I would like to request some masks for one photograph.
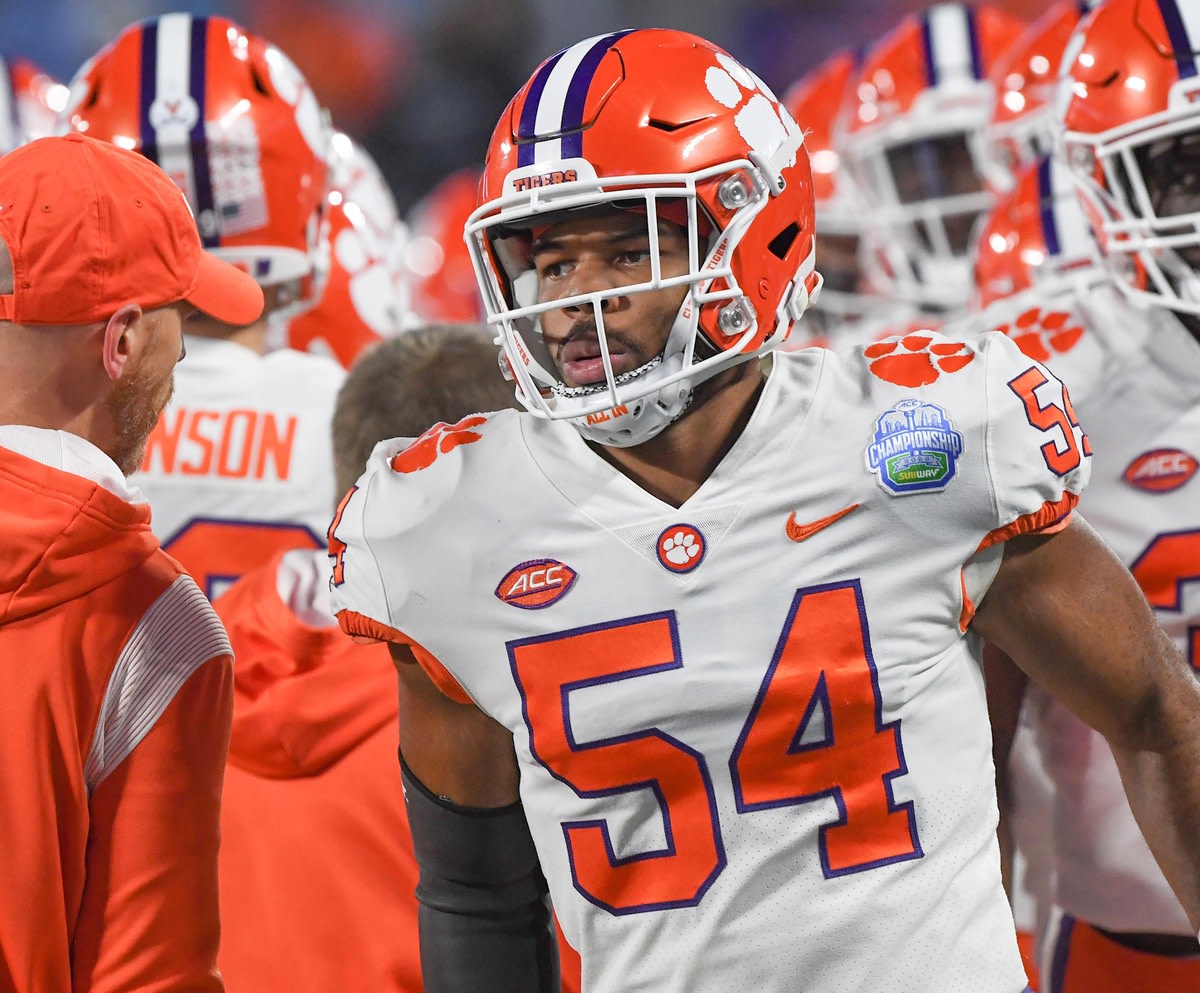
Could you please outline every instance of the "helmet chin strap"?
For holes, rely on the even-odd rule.
[[[752,359],[757,352],[747,352],[726,363],[717,363],[606,412],[603,417],[592,414],[569,418],[570,423],[588,441],[610,447],[632,447],[648,441],[683,416],[690,406],[696,386],[734,364]],[[662,352],[641,366],[613,379],[617,386],[639,379],[665,379],[685,369],[685,359],[692,365],[721,353],[699,330],[700,307],[694,304],[690,291],[680,306]],[[591,398],[609,388],[605,382],[577,388],[566,387],[560,383],[550,387],[554,395],[567,403],[586,397]],[[688,342],[694,342],[692,355],[688,356]]]
[[[569,399],[594,396],[608,389],[607,383],[601,382],[589,384],[578,387],[569,387],[561,382],[556,382],[551,388],[552,392],[560,398]],[[630,382],[647,373],[662,363],[664,357],[660,354],[635,369],[614,377],[614,384],[618,386]]]

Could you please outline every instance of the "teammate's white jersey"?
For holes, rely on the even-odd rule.
[[[175,369],[175,393],[149,440],[141,470],[131,478],[151,502],[153,528],[166,551],[178,558],[212,599],[241,574],[281,550],[294,547],[322,547],[336,500],[330,429],[334,401],[346,372],[333,360],[286,349],[259,354],[243,346],[222,340],[185,336],[186,358]]]
[[[1048,360],[1051,367],[1067,384],[1095,450],[1091,483],[1079,509],[1129,567],[1147,595],[1161,623],[1193,666],[1200,666],[1200,479],[1195,478],[1200,457],[1200,346],[1174,316],[1158,308],[1141,309],[1127,302],[1116,289],[1105,287],[1071,303],[1087,329],[1076,345]],[[1068,913],[1111,931],[1195,934],[1185,914],[1150,853],[1130,811],[1110,749],[1102,738],[1059,704],[1047,707],[1041,736],[1047,766],[1055,783],[1055,826],[1058,904]]]
[[[1018,993],[1026,985],[999,873],[991,744],[976,640],[964,628],[999,566],[1004,537],[1049,526],[1066,514],[1088,475],[1085,437],[1070,423],[1060,383],[998,334],[965,345],[930,337],[906,340],[872,361],[860,351],[781,353],[743,435],[700,489],[678,509],[656,499],[591,451],[570,426],[510,411],[437,427],[406,450],[384,442],[334,520],[333,605],[347,631],[408,642],[444,692],[480,707],[512,732],[521,772],[521,795],[560,923],[582,958],[586,993],[756,990],[819,993]]]

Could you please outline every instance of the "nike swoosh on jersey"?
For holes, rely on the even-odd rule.
[[[794,510],[789,516],[786,523],[786,534],[792,540],[798,542],[802,541],[833,524],[859,507],[861,503],[855,503],[823,518],[804,524],[797,524]]]

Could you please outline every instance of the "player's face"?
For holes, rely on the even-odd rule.
[[[187,303],[177,303],[143,313],[142,320],[148,322],[144,347],[129,359],[129,364],[116,383],[107,401],[107,408],[112,421],[113,441],[107,452],[124,474],[129,475],[140,467],[147,440],[173,392],[173,370],[183,353],[182,329],[185,319],[193,310]]]
[[[648,282],[651,278],[651,248],[645,214],[615,209],[609,212],[561,222],[535,233],[531,255],[538,281],[538,300],[543,302]],[[672,325],[689,287],[684,284],[665,288],[620,294],[604,299],[601,306],[608,349],[615,377],[640,367],[663,351]],[[605,374],[593,304],[587,301],[542,313],[541,322],[545,342],[566,386],[575,387],[604,382]],[[660,220],[658,242],[662,278],[683,275],[689,271],[688,238],[685,228]]]
[[[1136,152],[1155,214],[1160,218],[1189,214],[1200,211],[1200,132],[1189,132],[1154,141]],[[1191,244],[1177,250],[1192,269],[1200,269],[1200,248]]]

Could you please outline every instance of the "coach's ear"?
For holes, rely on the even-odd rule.
[[[143,312],[138,303],[129,303],[124,305],[109,318],[105,326],[102,353],[104,369],[109,378],[114,381],[118,380],[125,371],[126,363],[140,346],[140,322]]]

